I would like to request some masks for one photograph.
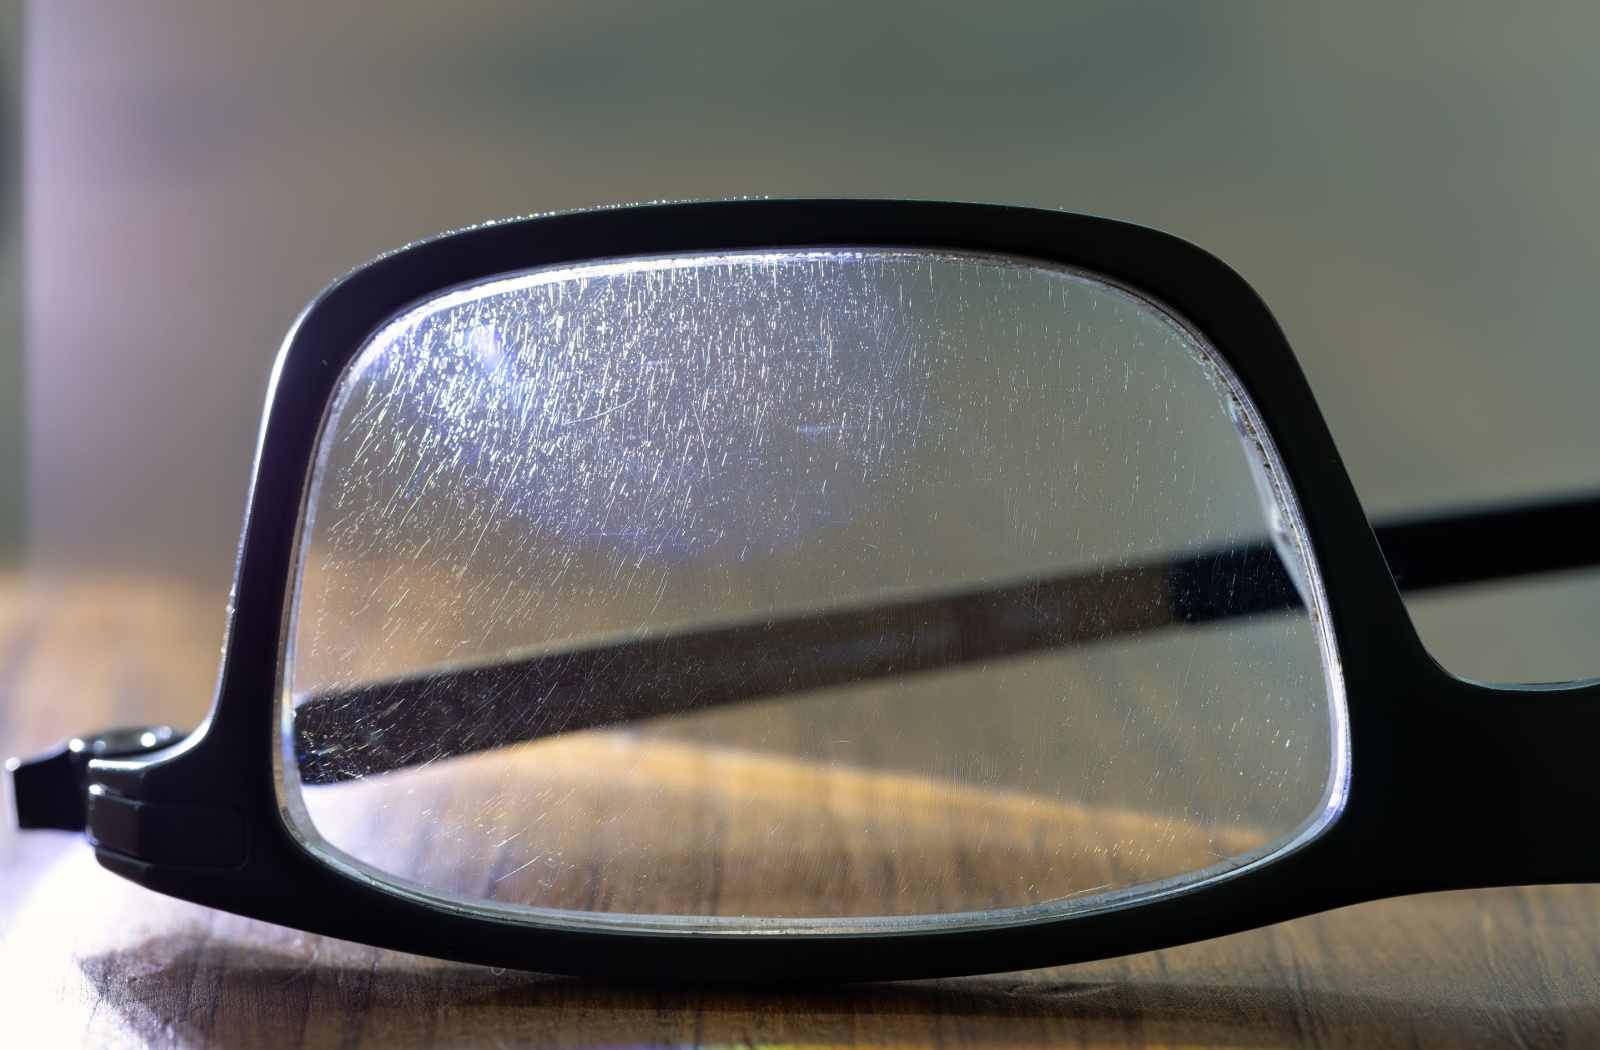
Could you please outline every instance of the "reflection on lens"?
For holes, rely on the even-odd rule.
[[[1294,513],[1251,410],[1202,343],[1150,302],[1079,273],[1009,259],[890,250],[835,250],[636,260],[511,276],[430,300],[378,332],[349,367],[328,418],[307,503],[282,707],[284,792],[290,822],[318,853],[415,892],[534,919],[801,930],[998,921],[1128,901],[1199,883],[1292,848],[1332,819],[1343,793],[1343,702]]]

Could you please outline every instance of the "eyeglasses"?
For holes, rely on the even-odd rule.
[[[1600,879],[1600,843],[1582,831],[1600,796],[1590,771],[1600,728],[1600,685],[1489,687],[1448,676],[1423,651],[1397,591],[1600,563],[1600,499],[1369,528],[1303,377],[1270,314],[1240,277],[1202,250],[1157,231],[1103,219],[998,206],[884,201],[744,201],[615,209],[493,224],[407,247],[348,275],[307,308],[280,353],[263,425],[218,698],[206,725],[187,737],[166,726],[80,740],[11,768],[20,825],[87,830],[103,866],[160,892],[288,926],[423,954],[571,974],[747,980],[911,978],[1034,967],[1164,947],[1376,897],[1435,889]]]

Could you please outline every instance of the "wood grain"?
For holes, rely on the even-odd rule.
[[[962,980],[760,992],[711,988],[621,986],[452,964],[311,936],[161,898],[103,872],[74,835],[6,831],[0,837],[0,1039],[6,1046],[864,1046],[1467,1047],[1600,1045],[1600,887],[1554,887],[1440,894],[1369,904],[1197,945],[1098,963]],[[129,579],[27,584],[0,580],[0,737],[8,753],[35,748],[71,731],[149,718],[194,722],[207,703],[220,633],[219,610],[167,581]]]
[[[303,789],[302,798],[321,836],[344,852],[382,871],[435,890],[514,905],[629,914],[816,917],[918,915],[1024,907],[1137,887],[1198,872],[1262,846],[1274,837],[1267,829],[1190,822],[1116,806],[1087,806],[1025,792],[998,790],[937,778],[657,738],[625,729],[583,732],[341,784]]]

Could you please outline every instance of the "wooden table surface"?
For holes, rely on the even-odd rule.
[[[1089,964],[968,979],[776,991],[624,986],[440,962],[299,933],[159,897],[99,869],[82,838],[62,833],[19,833],[0,831],[0,1042],[7,1046],[712,1046],[935,1045],[1442,1047],[1600,1046],[1600,887],[1552,887],[1439,894],[1364,905],[1196,945]],[[0,745],[8,754],[39,748],[76,731],[165,719],[194,725],[207,706],[220,635],[219,614],[206,601],[171,583],[130,578],[46,583],[0,578]]]

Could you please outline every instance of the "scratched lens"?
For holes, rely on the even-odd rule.
[[[1197,886],[1294,849],[1338,814],[1345,776],[1343,702],[1315,571],[1282,470],[1245,394],[1202,338],[1158,305],[1095,275],[1009,258],[923,251],[830,249],[624,260],[509,275],[429,299],[373,334],[343,376],[325,423],[307,496],[280,704],[282,791],[291,826],[321,857],[427,898],[537,921],[756,930],[976,924],[1108,907]]]

